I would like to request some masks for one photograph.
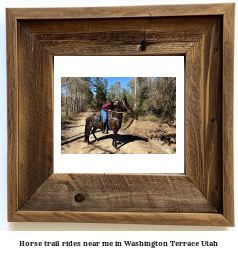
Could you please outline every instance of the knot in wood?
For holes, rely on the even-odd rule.
[[[75,201],[78,202],[82,202],[85,198],[83,194],[76,194],[74,198]]]
[[[141,43],[140,47],[140,51],[146,51],[147,46],[148,46],[146,41],[144,40],[142,40]]]

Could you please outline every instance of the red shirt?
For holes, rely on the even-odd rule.
[[[112,111],[114,104],[111,102],[108,103],[102,106],[102,109],[108,112],[109,109],[111,109]]]

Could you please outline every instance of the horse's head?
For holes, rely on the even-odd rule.
[[[127,111],[128,113],[133,114],[133,111],[128,102],[126,97],[124,97],[121,102],[122,102],[123,106],[123,111]]]

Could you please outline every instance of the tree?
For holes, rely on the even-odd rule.
[[[137,105],[137,81],[135,76],[134,80],[135,78],[134,85],[135,98],[134,101],[134,108],[136,111]]]
[[[95,89],[95,97],[94,104],[97,109],[100,109],[103,104],[105,104],[105,103],[107,99],[107,90],[108,84],[107,80],[104,80],[104,82],[102,77],[95,77],[93,81],[93,86]]]
[[[111,101],[114,101],[116,99],[120,99],[121,92],[122,86],[120,82],[115,82],[109,89],[108,95],[108,99]]]
[[[89,107],[100,109],[102,105],[109,101],[126,97],[130,105],[134,105],[134,110],[137,116],[154,115],[157,117],[161,117],[165,119],[174,119],[176,114],[176,77],[135,77],[130,80],[125,89],[119,81],[115,82],[108,90],[109,85],[107,79],[103,79],[102,77],[96,77],[92,78],[88,77],[65,77],[61,79],[61,104],[62,118],[69,119],[69,116],[85,110]]]
[[[121,93],[120,94],[120,98],[122,99],[126,97],[127,98],[128,98],[130,94],[128,90],[125,88],[123,88]]]
[[[61,96],[62,102],[61,100],[62,114],[62,119],[69,119],[70,116],[79,112],[86,109],[92,102],[93,98],[93,94],[91,90],[91,82],[90,78],[72,77],[62,77],[61,80]]]
[[[153,114],[159,117],[162,117],[168,119],[174,119],[176,112],[176,77],[136,77],[131,79],[128,85],[127,91],[129,92],[128,100],[131,105],[134,105],[134,111],[140,116],[148,114]]]

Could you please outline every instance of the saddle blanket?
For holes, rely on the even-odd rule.
[[[109,121],[110,119],[118,121],[122,121],[120,119],[112,117],[112,112],[108,112],[108,116],[107,120],[108,128],[111,129],[112,129]],[[101,113],[97,113],[94,118],[95,119],[95,123],[103,122],[103,119]]]
[[[102,118],[101,113],[97,113],[99,114],[96,114],[94,118],[95,120],[95,122],[102,122],[103,119]]]

